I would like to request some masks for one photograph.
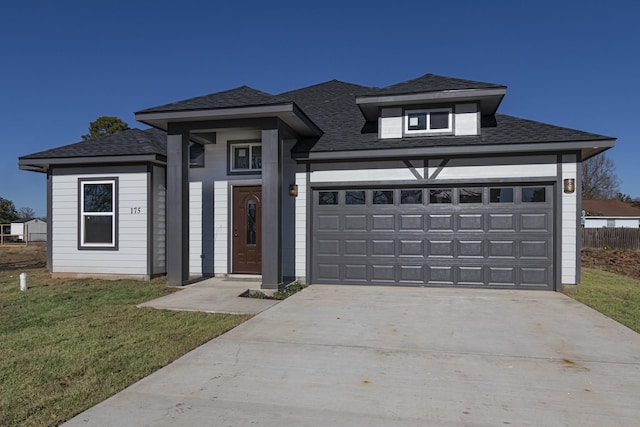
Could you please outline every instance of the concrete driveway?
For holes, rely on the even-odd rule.
[[[640,419],[640,335],[561,294],[552,292],[375,287],[313,286],[262,313],[228,333],[204,345],[111,398],[71,420],[67,426],[449,426],[614,426],[637,426]]]

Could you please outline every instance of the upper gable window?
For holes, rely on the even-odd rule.
[[[440,109],[418,110],[409,110],[405,111],[404,120],[404,131],[405,135],[419,135],[434,134],[449,133],[453,132],[453,113],[451,108],[438,108]]]
[[[229,173],[260,173],[262,166],[262,162],[261,143],[257,142],[235,142],[229,144]]]

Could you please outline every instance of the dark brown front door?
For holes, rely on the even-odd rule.
[[[261,218],[261,186],[237,186],[233,188],[233,218],[232,231],[233,240],[232,271],[235,273],[261,273],[261,255],[262,251],[261,246]]]

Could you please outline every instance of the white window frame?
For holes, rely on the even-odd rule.
[[[261,172],[262,168],[253,168],[253,151],[254,147],[262,147],[261,142],[229,142],[229,173],[257,173]],[[249,168],[236,168],[234,163],[235,159],[235,150],[240,148],[244,148],[248,150],[249,159],[248,164]],[[262,153],[261,156],[262,159]]]
[[[90,249],[117,249],[117,228],[118,182],[117,178],[93,179],[81,179],[79,181],[79,237],[78,235],[79,248]],[[111,211],[107,212],[85,212],[85,185],[95,185],[97,184],[110,184],[112,187],[112,196]],[[85,216],[110,216],[112,221],[111,234],[111,243],[107,243],[103,242],[95,243],[86,242],[85,229]]]
[[[403,117],[404,124],[403,129],[406,136],[416,135],[445,134],[449,133],[453,133],[453,108],[436,108],[434,109],[406,110]],[[431,119],[430,117],[431,113],[441,113],[444,112],[448,113],[448,127],[441,129],[431,129]],[[409,116],[414,114],[422,114],[426,115],[426,129],[412,130],[409,129]]]

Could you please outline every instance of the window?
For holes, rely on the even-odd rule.
[[[373,204],[393,204],[393,191],[389,190],[390,191],[382,190],[377,190],[373,191]]]
[[[435,133],[449,133],[453,131],[452,122],[453,118],[452,109],[448,108],[442,109],[418,110],[406,111],[404,121],[405,121],[404,130],[406,135],[421,135]]]
[[[546,202],[546,192],[544,187],[523,187],[521,190],[522,202]]]
[[[117,213],[117,179],[113,178],[112,179],[92,180],[79,180],[80,201],[79,205],[79,244],[80,248],[117,248]]]
[[[198,143],[191,143],[189,148],[190,160],[190,167],[204,167],[205,154],[204,146]]]
[[[606,227],[611,228],[615,228],[616,224],[616,223],[615,219],[608,219],[606,220],[607,224]]]
[[[482,188],[461,188],[459,191],[459,203],[483,203],[483,192]]]
[[[506,187],[508,188],[490,188],[490,203],[513,203],[513,188]]]
[[[250,199],[247,203],[246,209],[247,215],[247,231],[246,242],[248,246],[255,246],[257,241],[257,217],[256,213],[257,209],[257,204],[254,199]]]
[[[418,189],[414,189],[410,190],[401,190],[401,197],[400,204],[422,204],[422,190]]]
[[[240,142],[236,143],[231,143],[229,146],[230,161],[229,166],[229,172],[242,173],[260,173],[262,166],[262,161],[261,144],[258,142]]]
[[[441,190],[430,190],[429,195],[429,204],[450,204],[452,201],[452,193],[451,189],[443,189]]]
[[[345,192],[345,205],[362,205],[366,203],[365,191],[359,190],[354,190],[352,191],[350,190]]]
[[[325,191],[323,192],[319,192],[319,205],[337,205],[338,203],[338,192],[336,191]]]

